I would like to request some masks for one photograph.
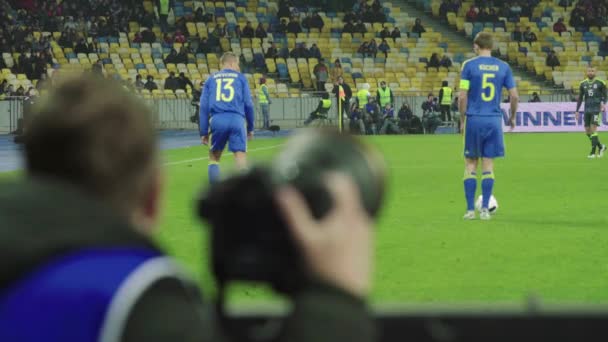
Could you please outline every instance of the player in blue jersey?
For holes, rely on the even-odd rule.
[[[223,151],[227,143],[230,151],[234,153],[237,169],[246,167],[247,140],[253,138],[254,120],[254,108],[248,82],[244,75],[240,73],[239,60],[233,52],[227,52],[219,59],[222,70],[209,76],[203,88],[200,103],[200,132],[202,144],[206,145],[210,144],[208,174],[210,183],[218,182],[220,175],[219,162]]]
[[[493,158],[504,157],[504,147],[502,125],[502,113],[500,106],[503,86],[509,91],[510,99],[510,121],[511,131],[514,127],[518,102],[518,94],[511,70],[508,64],[491,56],[493,45],[493,38],[491,34],[482,31],[474,39],[474,50],[478,56],[463,62],[460,85],[459,104],[459,110],[461,114],[461,127],[464,127],[464,148],[465,166],[464,187],[467,206],[467,211],[463,219],[475,219],[474,202],[477,183],[478,160],[482,158],[482,208],[479,217],[484,220],[490,219],[488,206],[494,183],[494,173]]]

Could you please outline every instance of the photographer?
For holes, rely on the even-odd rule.
[[[158,221],[163,183],[161,168],[162,162],[149,108],[111,80],[77,78],[65,80],[51,89],[46,99],[38,102],[25,138],[25,176],[0,185],[0,297],[0,341],[225,341],[220,336],[230,332],[221,330],[192,279],[156,245],[152,236]],[[334,206],[321,220],[314,220],[301,194],[289,187],[280,188],[276,197],[287,225],[305,261],[309,281],[293,298],[294,308],[285,323],[280,340],[293,342],[373,341],[373,325],[364,301],[370,286],[372,236],[371,221],[362,206],[359,194],[349,177],[332,174],[324,179]]]
[[[379,134],[400,134],[402,133],[399,127],[395,118],[395,114],[393,109],[390,103],[387,103],[383,111],[383,122]]]

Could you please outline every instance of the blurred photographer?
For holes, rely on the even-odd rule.
[[[204,81],[201,81],[201,82],[198,87],[194,87],[192,91],[192,95],[191,104],[195,109],[195,110],[194,114],[190,117],[190,121],[193,123],[199,124],[200,101],[200,98],[202,94],[202,90],[204,86]]]
[[[158,143],[148,107],[110,80],[78,78],[59,83],[34,108],[32,121],[26,133],[24,154],[26,163],[25,177],[0,184],[0,341],[224,341],[225,331],[220,330],[209,304],[204,303],[196,284],[151,238],[159,218],[164,181]],[[281,187],[276,196],[284,220],[305,261],[309,281],[293,298],[294,309],[286,320],[280,340],[295,342],[373,341],[374,328],[364,300],[369,290],[373,232],[369,215],[362,208],[360,195],[350,177],[330,173],[324,180],[333,205],[322,219],[314,219],[301,194],[290,187]]]

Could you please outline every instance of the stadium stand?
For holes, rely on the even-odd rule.
[[[319,58],[293,57],[288,53],[301,44],[316,45],[331,70],[336,59],[340,61],[346,83],[357,88],[369,83],[372,93],[384,79],[396,94],[422,95],[438,89],[442,80],[457,83],[459,65],[467,56],[467,50],[446,41],[429,27],[422,32],[413,29],[415,19],[390,2],[356,3],[350,12],[325,12],[304,6],[295,8],[286,3],[266,0],[248,1],[174,1],[169,21],[176,33],[163,34],[155,15],[155,4],[151,1],[109,1],[110,6],[79,6],[79,0],[67,0],[58,4],[54,1],[13,1],[11,9],[6,2],[1,45],[3,57],[2,77],[16,88],[22,86],[27,89],[38,84],[38,80],[58,69],[63,72],[95,70],[109,77],[117,77],[132,85],[138,74],[145,80],[150,74],[158,86],[158,91],[141,90],[145,98],[173,98],[184,94],[165,91],[164,83],[170,72],[186,73],[195,85],[218,69],[218,53],[230,50],[240,55],[243,67],[253,91],[259,83],[254,81],[267,74],[270,94],[274,97],[298,97],[314,88],[316,81],[313,70]],[[373,41],[380,46],[384,28],[392,32],[397,27],[402,34],[387,39],[383,47],[386,53],[378,53],[374,58],[357,51],[362,43]],[[301,18],[303,27],[299,33],[283,33],[282,18],[287,22],[294,16]],[[428,67],[428,60],[435,53],[454,62],[448,67]],[[365,32],[344,33],[345,21],[358,21]],[[249,22],[262,37],[244,38],[243,31]],[[273,43],[278,51],[278,58],[263,55]],[[180,62],[167,60],[173,50],[180,51]],[[292,31],[301,25],[292,21]],[[88,8],[86,14],[75,8]],[[186,87],[183,92],[190,94],[192,89]],[[326,88],[330,90],[332,85],[329,79]],[[30,69],[27,65],[39,65]]]
[[[608,29],[605,22],[606,4],[601,1],[581,1],[577,3],[572,1],[560,0],[531,1],[523,3],[515,1],[504,1],[503,7],[493,8],[478,8],[474,2],[463,2],[459,7],[449,0],[416,0],[437,18],[445,18],[448,24],[472,39],[480,31],[494,32],[499,41],[497,52],[511,64],[520,67],[536,77],[548,81],[550,85],[569,90],[578,90],[578,84],[584,76],[584,70],[589,64],[599,68],[598,77],[605,79],[608,62],[605,58],[608,54]],[[523,93],[547,92],[546,88],[535,87],[527,81],[521,81],[518,85]],[[560,65],[554,67],[547,65],[547,58],[553,51],[558,58]],[[467,21],[467,14],[473,6],[474,11],[479,12],[475,19]],[[526,40],[526,32],[527,28],[537,37],[534,41]],[[492,9],[496,18],[486,16]],[[594,12],[605,14],[595,16]]]

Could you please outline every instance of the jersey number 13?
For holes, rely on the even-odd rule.
[[[216,102],[229,102],[233,100],[235,92],[233,85],[234,79],[230,78],[224,79],[216,79]]]

